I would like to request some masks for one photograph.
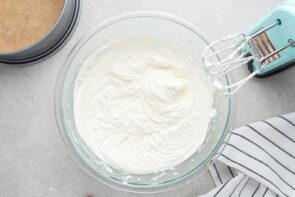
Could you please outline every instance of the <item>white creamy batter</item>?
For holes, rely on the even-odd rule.
[[[206,136],[209,124],[212,118],[213,90],[204,73],[199,70],[196,62],[181,50],[174,46],[163,43],[152,37],[139,37],[135,38],[128,38],[114,42],[98,50],[86,60],[78,74],[74,92],[74,111],[76,124],[79,134],[92,151],[101,159],[109,165],[117,169],[131,173],[141,174],[154,173],[168,169],[182,162],[191,156],[200,147]]]

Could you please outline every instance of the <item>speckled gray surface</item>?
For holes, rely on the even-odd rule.
[[[77,41],[89,28],[107,18],[126,12],[140,10],[158,10],[167,12],[186,19],[198,26],[215,39],[237,32],[244,32],[275,7],[281,0],[182,0],[83,0],[83,10],[77,30],[69,42],[61,51],[51,58],[36,65],[21,68],[0,66],[0,197],[7,197],[15,196],[30,197],[40,196],[45,197],[85,197],[90,194],[96,197],[132,197],[136,196],[179,197],[194,197],[209,190],[214,186],[209,173],[205,174],[197,180],[181,188],[171,191],[158,194],[148,195],[131,194],[115,190],[95,180],[83,171],[71,158],[59,135],[55,120],[53,104],[55,83],[57,75],[65,60],[70,50]],[[236,95],[236,127],[250,122],[295,110],[295,67],[267,79],[253,79]],[[244,74],[248,71],[244,69],[239,74]]]

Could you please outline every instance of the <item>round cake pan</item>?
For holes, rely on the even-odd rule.
[[[22,66],[32,64],[43,60],[51,56],[61,48],[66,42],[69,38],[75,27],[78,21],[81,6],[80,4],[80,0],[64,0],[64,6],[62,11],[57,21],[48,33],[44,36],[40,40],[25,48],[20,50],[8,53],[0,53],[0,64],[12,65],[17,66]]]

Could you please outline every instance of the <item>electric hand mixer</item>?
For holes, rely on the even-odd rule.
[[[203,63],[206,69],[212,78],[216,87],[223,90],[226,95],[233,94],[249,80],[253,77],[263,77],[268,76],[291,66],[295,61],[295,0],[286,0],[269,15],[264,19],[250,31],[246,34],[238,34],[213,42],[204,50],[203,59]],[[251,73],[250,75],[239,81],[228,85],[223,84],[220,79],[237,68],[247,65]],[[237,44],[232,44],[220,50],[212,50],[217,46],[229,42],[234,42],[237,41]],[[219,57],[219,60],[211,61],[212,57]],[[229,54],[222,59],[220,59],[220,55]]]

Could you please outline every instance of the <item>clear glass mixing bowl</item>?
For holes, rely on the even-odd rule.
[[[210,128],[206,139],[201,148],[196,152],[187,160],[171,169],[154,174],[139,175],[135,174],[128,174],[117,170],[107,165],[94,155],[80,137],[76,128],[73,111],[73,91],[76,77],[79,70],[86,58],[98,48],[114,40],[141,35],[153,35],[178,44],[201,65],[202,63],[202,53],[204,49],[208,44],[206,36],[197,28],[191,24],[181,19],[168,14],[151,12],[142,12],[138,13],[133,13],[111,19],[103,23],[91,31],[80,40],[73,49],[60,73],[56,86],[55,101],[55,105],[56,117],[62,138],[70,151],[72,156],[80,165],[85,170],[96,179],[116,188],[136,192],[155,192],[167,190],[184,184],[192,180],[197,177],[206,170],[208,166],[216,156],[218,149],[222,143],[226,134],[231,128],[232,106],[232,98],[224,95],[216,90],[214,97],[214,106],[218,114],[212,119]],[[228,82],[226,77],[224,82]]]

